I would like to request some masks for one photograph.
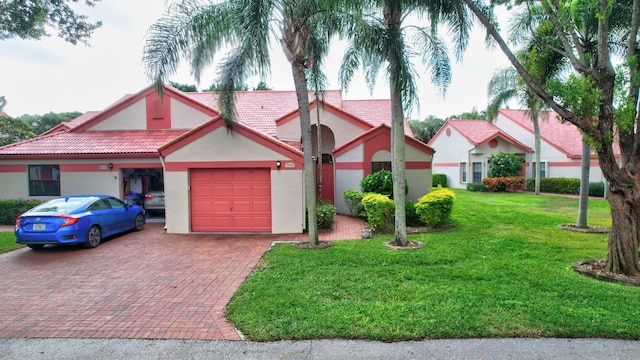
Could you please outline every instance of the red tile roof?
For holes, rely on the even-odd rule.
[[[277,131],[275,121],[298,108],[297,97],[294,91],[240,91],[235,93],[236,110],[239,122],[251,127],[256,130],[273,137],[277,136]],[[209,92],[197,93],[184,93],[189,97],[219,111],[218,100],[220,94]],[[341,92],[337,90],[325,91],[325,101],[339,108],[343,107],[342,106]],[[315,99],[314,95],[310,92],[309,99],[310,102]]]
[[[156,153],[157,149],[186,132],[186,130],[109,131],[105,132],[86,131],[93,121],[100,121],[99,117],[108,112],[116,111],[153,90],[151,86],[134,95],[126,95],[101,112],[87,112],[70,122],[58,126],[56,130],[37,138],[0,148],[0,156],[31,155],[51,155],[94,154],[98,155],[117,154],[143,154]],[[251,92],[236,92],[236,104],[239,121],[253,129],[266,135],[275,138],[277,134],[276,121],[296,111],[298,107],[295,91],[249,91]],[[378,124],[391,124],[391,107],[390,100],[343,100],[341,90],[326,90],[323,99],[329,104],[352,115],[374,127]],[[168,91],[175,92],[174,96],[182,96],[215,111],[218,111],[218,93],[183,93],[168,86]],[[410,137],[414,136],[405,121],[405,129]],[[309,93],[309,102],[315,99],[314,93]]]
[[[56,133],[0,147],[0,157],[22,155],[30,155],[41,154],[62,156],[67,155],[111,155],[134,154],[156,154],[158,148],[186,132],[185,130],[146,130],[144,131],[114,131],[75,133]]]
[[[504,132],[494,125],[485,120],[460,120],[452,119],[447,121],[429,143],[430,146],[441,134],[448,126],[452,127],[468,140],[472,144],[476,146],[482,145],[498,137],[502,138],[508,142],[528,152],[534,152],[531,148],[523,144]]]
[[[556,112],[551,111],[541,113],[539,120],[541,139],[553,146],[565,154],[568,158],[582,158],[582,135],[576,126],[568,122],[561,122]],[[504,109],[500,109],[498,114],[501,114],[528,131],[534,135],[533,123],[530,118],[529,114],[526,110]],[[619,155],[619,149],[616,145],[614,152]]]

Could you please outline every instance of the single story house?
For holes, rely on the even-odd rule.
[[[518,154],[525,159],[524,176],[529,179],[535,176],[535,138],[532,121],[527,110],[500,109],[497,118],[491,123],[485,120],[448,120],[430,141],[428,145],[437,151],[433,164],[433,173],[446,174],[449,186],[455,188],[463,188],[470,182],[477,183],[487,176],[488,157],[502,151]],[[561,122],[554,111],[541,112],[539,119],[541,138],[541,177],[581,178],[582,136],[577,127],[567,122]],[[590,182],[600,182],[604,180],[596,154],[592,152],[590,163]]]
[[[229,130],[217,107],[217,93],[185,93],[166,85],[162,100],[153,87],[149,86],[135,94],[125,96],[102,111],[85,113],[72,121],[60,124],[39,137],[0,148],[0,199],[49,199],[56,196],[86,193],[102,193],[122,197],[127,193],[163,190],[165,194],[165,226],[169,233],[220,232],[299,233],[305,230],[303,155],[297,101],[294,91],[253,91],[236,93],[236,104],[239,123]],[[344,100],[340,90],[324,92],[324,101],[317,109],[313,95],[309,97],[314,135],[321,128],[321,147],[315,139],[312,152],[322,168],[322,200],[335,204],[340,213],[349,213],[342,192],[351,189],[359,190],[359,182],[367,174],[390,167],[390,130],[391,108],[389,100]],[[410,185],[409,198],[414,200],[427,193],[431,186],[431,161],[434,150],[414,138],[409,127],[405,124],[407,178]]]

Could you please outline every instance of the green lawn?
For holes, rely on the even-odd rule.
[[[13,232],[0,232],[0,253],[11,251],[24,246],[25,245],[17,245],[15,236]]]
[[[371,240],[337,241],[332,248],[321,250],[300,250],[289,244],[278,245],[268,252],[256,270],[242,285],[227,308],[227,317],[251,340],[335,338],[393,341],[430,338],[517,337],[596,337],[640,339],[640,288],[602,282],[579,275],[571,269],[572,262],[584,259],[606,257],[607,235],[575,233],[557,229],[558,224],[576,222],[578,200],[560,196],[536,196],[526,193],[510,194],[478,193],[456,190],[457,199],[454,205],[452,230],[409,236],[424,243],[425,247],[418,250],[390,250],[382,244],[391,237],[379,237]],[[589,208],[589,225],[610,226],[608,202],[601,200],[591,200]]]

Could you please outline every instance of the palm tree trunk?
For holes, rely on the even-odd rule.
[[[395,90],[393,85],[391,85],[392,113],[391,145],[392,153],[392,165],[393,193],[395,205],[395,240],[394,242],[396,246],[406,246],[408,241],[407,237],[406,222],[406,199],[405,186],[406,170],[405,163],[404,118],[402,108],[402,102],[400,96]]]
[[[535,195],[540,195],[541,168],[541,139],[539,122],[538,115],[537,111],[532,118],[534,130],[534,136],[535,158],[536,163],[535,174],[535,184],[534,182],[535,190]]]
[[[305,69],[303,63],[292,61],[292,71],[299,109],[302,143],[304,158],[305,196],[307,212],[307,217],[309,240],[310,245],[319,245],[317,222],[316,203],[316,185],[315,172],[312,154],[312,138],[309,99]]]
[[[578,217],[576,223],[576,227],[581,228],[585,228],[588,226],[587,221],[589,191],[590,156],[590,145],[583,136],[582,148],[581,171],[580,193],[579,200],[579,208]]]

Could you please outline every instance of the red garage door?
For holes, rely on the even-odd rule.
[[[270,169],[191,169],[190,174],[192,232],[271,232],[271,204]]]

